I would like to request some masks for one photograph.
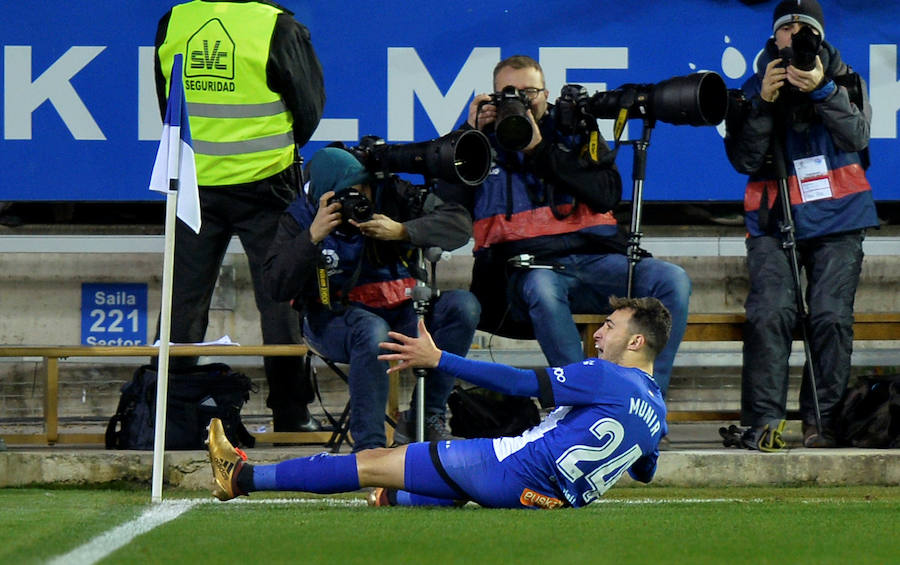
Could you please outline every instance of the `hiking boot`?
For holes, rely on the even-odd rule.
[[[802,423],[803,438],[803,445],[807,448],[833,448],[837,446],[835,439],[827,432],[820,434],[816,425],[805,422]]]
[[[241,491],[237,485],[237,478],[247,458],[245,453],[231,444],[225,435],[221,420],[217,418],[212,418],[208,427],[208,438],[206,442],[208,446],[209,457],[216,484],[212,494],[221,501],[226,501],[247,493]]]
[[[786,424],[786,420],[779,420],[773,427],[770,423],[760,427],[759,426],[748,428],[741,437],[741,442],[746,448],[763,452],[778,452],[786,449],[786,444],[783,439],[782,435]]]
[[[435,413],[426,416],[424,424],[424,441],[443,441],[461,439],[451,434],[447,427],[444,415]],[[416,436],[416,423],[414,419],[409,419],[411,415],[409,411],[400,412],[396,420],[396,425],[394,433],[394,446],[411,443]]]
[[[371,490],[367,496],[367,505],[373,507],[385,507],[395,505],[391,501],[397,490],[381,487],[377,487]]]

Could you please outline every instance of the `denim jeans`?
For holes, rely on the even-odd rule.
[[[409,335],[417,335],[417,316],[410,301],[394,309],[368,309],[352,306],[339,313],[322,308],[308,312],[304,321],[304,334],[314,348],[334,362],[349,364],[348,380],[350,396],[350,431],[354,441],[353,451],[385,446],[384,420],[389,384],[387,373],[388,363],[376,358],[382,351],[377,344],[388,340],[387,331],[394,331]],[[467,291],[455,290],[441,293],[426,318],[426,325],[439,349],[463,356],[468,353],[480,315],[480,306],[475,296]],[[453,377],[439,371],[430,371],[425,381],[425,412],[444,414],[447,401],[455,381]]]
[[[578,255],[566,256],[555,261],[563,269],[525,269],[514,272],[510,280],[514,298],[511,311],[514,320],[530,317],[537,340],[550,366],[560,366],[581,361],[584,357],[580,334],[572,318],[572,313],[609,313],[611,309],[608,302],[609,296],[627,297],[628,258],[624,255],[616,254]],[[691,282],[685,271],[679,266],[652,258],[644,258],[635,266],[632,297],[656,297],[668,308],[672,316],[672,329],[668,342],[656,358],[653,376],[665,395],[668,388],[674,359],[686,328]]]
[[[747,320],[744,343],[742,379],[742,424],[752,426],[771,424],[785,418],[789,378],[789,359],[792,343],[792,333],[799,320],[795,287],[788,253],[783,249],[781,238],[761,236],[746,240],[747,260],[750,279],[750,291],[745,304]],[[853,330],[853,307],[863,259],[862,245],[864,233],[852,233],[831,235],[797,242],[798,261],[807,278],[806,299],[809,317],[808,332],[816,379],[817,396],[824,429],[830,427],[850,376]],[[808,367],[805,366],[800,393],[800,410],[802,419],[809,424],[816,424]]]

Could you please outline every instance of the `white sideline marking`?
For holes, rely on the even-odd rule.
[[[611,504],[638,505],[673,504],[717,503],[744,502],[752,502],[759,503],[764,502],[764,499],[758,498],[747,499],[735,498],[694,498],[674,499],[670,498],[666,499],[654,499],[650,498],[636,499],[605,499],[601,498],[591,503],[594,504],[598,503]]]
[[[88,565],[96,563],[130,542],[134,538],[178,517],[202,501],[194,500],[179,500],[177,501],[164,501],[150,508],[137,518],[96,537],[85,544],[64,555],[56,557],[48,562],[53,565]]]

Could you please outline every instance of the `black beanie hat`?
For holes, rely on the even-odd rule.
[[[776,6],[773,16],[773,33],[781,26],[785,24],[796,22],[807,24],[817,30],[823,40],[825,36],[824,25],[824,15],[821,7],[816,0],[784,0]]]

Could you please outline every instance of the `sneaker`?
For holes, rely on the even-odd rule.
[[[833,448],[837,446],[835,439],[827,432],[820,434],[816,425],[805,422],[802,423],[803,438],[803,445],[807,448]]]
[[[394,505],[391,501],[392,489],[380,487],[373,488],[367,496],[367,505],[373,507],[385,507]]]
[[[782,419],[773,427],[769,424],[749,428],[742,434],[741,441],[745,448],[766,452],[778,452],[786,449],[786,444],[782,437],[786,421]]]
[[[246,454],[240,449],[233,446],[226,437],[221,420],[217,418],[212,418],[208,427],[208,437],[206,441],[208,448],[210,461],[216,484],[212,494],[221,501],[226,501],[241,495],[247,495],[237,487],[237,477],[247,458]]]

